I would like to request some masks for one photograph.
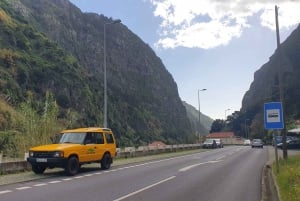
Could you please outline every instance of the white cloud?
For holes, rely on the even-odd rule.
[[[278,5],[279,9],[279,22],[280,28],[288,28],[300,22],[300,1],[292,0],[148,0],[155,6],[154,15],[157,17],[161,18],[160,31],[161,38],[156,44],[156,46],[164,48],[174,48],[179,46],[188,47],[197,47],[207,49],[227,44],[234,38],[240,37],[244,29],[250,26],[249,19],[254,16],[258,15],[260,20],[260,25],[270,29],[275,30],[275,5]]]

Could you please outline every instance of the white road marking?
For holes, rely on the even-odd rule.
[[[48,184],[45,183],[42,183],[34,185],[36,187],[44,186]]]
[[[3,194],[13,192],[9,190],[4,190],[6,191],[0,191],[0,194]]]
[[[73,178],[78,179],[85,177],[83,176],[78,176]]]
[[[214,161],[209,161],[201,163],[199,163],[192,165],[179,169],[179,172],[183,172],[191,169],[198,166],[206,164],[213,163],[221,162],[223,160],[218,160]]]
[[[69,181],[74,179],[72,178],[66,178],[61,180],[65,181]]]
[[[63,182],[61,181],[58,180],[49,182],[47,183],[53,184]]]
[[[146,190],[158,185],[165,182],[175,178],[177,176],[172,176],[168,178],[160,181],[156,183],[153,184],[141,189],[131,193],[119,198],[114,200],[115,201],[120,201],[132,196]]]
[[[217,161],[222,159],[226,157],[226,155],[225,155],[223,156],[222,156],[216,159]]]
[[[23,190],[32,188],[33,187],[26,186],[17,188],[15,189],[19,190]]]

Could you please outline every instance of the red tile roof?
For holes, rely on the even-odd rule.
[[[166,146],[166,144],[160,141],[155,141],[150,144],[147,146]]]
[[[208,138],[230,138],[234,137],[234,132],[214,132],[216,133],[211,133],[206,136]]]

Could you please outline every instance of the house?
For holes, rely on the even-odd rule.
[[[243,140],[240,137],[236,136],[235,136],[234,132],[214,132],[216,133],[211,133],[206,136],[206,138],[210,138],[210,139],[214,138],[221,139],[224,145],[228,144],[226,145],[233,144],[243,144]]]
[[[166,144],[161,141],[155,141],[151,143],[147,146],[150,147],[161,148],[165,148],[166,146]]]

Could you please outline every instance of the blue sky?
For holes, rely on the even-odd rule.
[[[276,49],[275,18],[275,2],[279,7],[280,38],[283,42],[297,26],[300,21],[300,1],[290,0],[171,0],[69,0],[84,12],[91,12],[122,20],[122,24],[126,26],[146,43],[150,45],[163,62],[166,68],[172,75],[178,87],[178,91],[181,99],[198,109],[198,89],[208,89],[200,93],[201,112],[215,119],[225,119],[225,109],[227,115],[241,108],[242,99],[245,93],[249,88],[254,76],[254,72],[267,62]]]

